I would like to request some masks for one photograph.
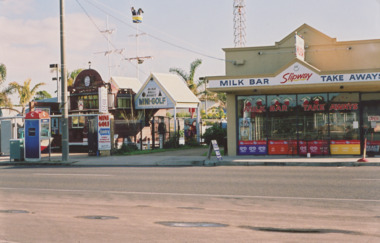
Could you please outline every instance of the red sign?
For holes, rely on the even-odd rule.
[[[308,153],[312,154],[313,155],[319,155],[328,154],[328,148],[329,150],[328,142],[325,140],[312,140],[310,141],[299,141],[299,154],[304,155]]]
[[[380,116],[368,116],[368,121],[380,121]]]
[[[358,103],[348,103],[346,104],[331,104],[329,108],[330,111],[345,111],[358,110]]]
[[[283,77],[284,81],[280,82],[283,84],[288,82],[303,81],[308,81],[311,77],[314,74],[310,73],[297,74],[293,73],[287,73],[283,75]]]
[[[280,155],[293,154],[297,154],[297,141],[295,140],[269,140],[268,153],[271,155]]]
[[[288,111],[288,106],[286,105],[273,105],[269,107],[270,112],[284,112]]]
[[[28,113],[27,113],[25,117],[25,119],[42,119],[49,118],[49,114],[47,112],[43,111],[32,111]]]
[[[98,126],[101,127],[109,127],[110,125],[110,120],[109,115],[99,115],[98,120]]]

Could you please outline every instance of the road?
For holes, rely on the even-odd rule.
[[[380,242],[380,168],[375,167],[199,167],[59,167],[0,167],[0,242],[179,242]]]

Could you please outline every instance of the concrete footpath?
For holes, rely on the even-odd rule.
[[[222,160],[217,160],[214,155],[209,161],[205,155],[209,149],[206,148],[197,148],[193,149],[170,151],[153,153],[144,155],[136,155],[122,156],[118,155],[110,156],[89,156],[85,153],[71,153],[67,162],[62,162],[62,155],[55,153],[51,155],[50,162],[47,154],[43,154],[42,160],[38,162],[14,161],[10,161],[8,156],[0,156],[0,166],[27,166],[44,165],[48,166],[52,165],[67,166],[380,166],[380,157],[371,157],[367,158],[369,162],[356,162],[361,156],[331,156],[311,157],[311,158],[296,156],[223,156]]]

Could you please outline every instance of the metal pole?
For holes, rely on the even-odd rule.
[[[60,100],[59,97],[60,99],[59,94],[59,69],[58,71],[59,67],[58,69],[58,63],[56,67],[56,71],[57,85],[57,103],[60,103]]]
[[[65,51],[65,43],[64,20],[64,0],[60,0],[60,39],[61,61],[61,81],[62,79],[61,88],[62,93],[61,97],[62,103],[61,101],[62,115],[61,121],[62,127],[62,161],[68,161],[69,152],[68,133],[68,115],[67,92],[67,78],[66,74]]]

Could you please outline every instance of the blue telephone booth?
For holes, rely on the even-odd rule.
[[[25,119],[25,138],[24,149],[25,161],[39,161],[41,158],[41,141],[50,139],[50,118],[49,114],[43,111],[39,112],[33,111],[26,114]]]

